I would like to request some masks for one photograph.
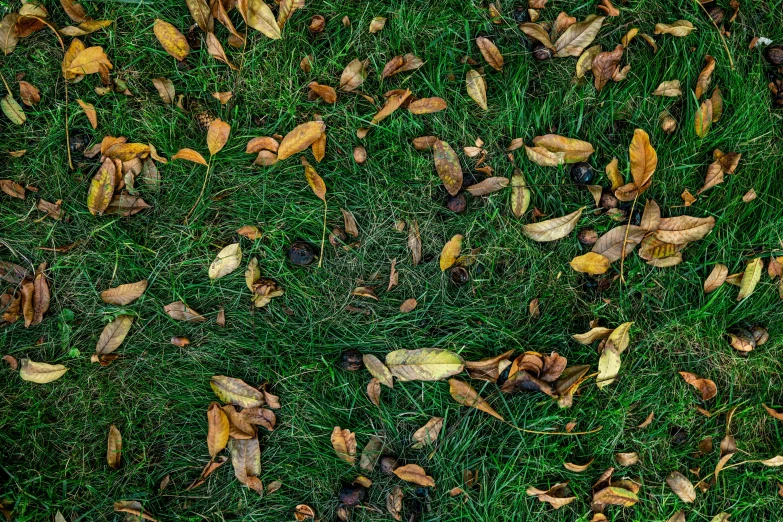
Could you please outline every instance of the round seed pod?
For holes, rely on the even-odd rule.
[[[596,230],[592,228],[583,228],[578,234],[578,239],[580,243],[587,247],[592,247],[597,241],[599,236]]]
[[[288,253],[288,258],[291,263],[298,266],[306,266],[312,263],[316,256],[316,250],[310,243],[303,241],[296,241],[291,244]]]
[[[599,202],[600,207],[607,210],[613,208],[617,208],[619,204],[619,201],[612,191],[610,189],[604,188],[602,191],[601,196]]]
[[[353,150],[353,158],[357,164],[362,164],[366,162],[367,158],[367,153],[366,149],[362,146],[356,146]]]
[[[520,23],[525,23],[530,21],[530,16],[526,7],[521,6],[517,6],[512,13],[512,18],[515,22]]]
[[[677,123],[675,119],[670,115],[666,115],[661,118],[660,123],[661,128],[665,133],[670,134],[676,131]]]
[[[554,54],[552,50],[541,43],[538,43],[534,45],[532,52],[534,58],[538,61],[543,61],[550,60]]]
[[[340,359],[340,367],[347,371],[359,371],[364,367],[363,358],[361,352],[355,349],[351,349],[342,353]]]
[[[379,460],[379,465],[382,472],[383,473],[389,476],[394,476],[394,470],[398,468],[399,466],[397,457],[390,455],[383,455]]]
[[[766,328],[758,325],[754,325],[750,330],[750,334],[751,333],[756,343],[757,347],[762,345],[766,343],[769,338],[769,334]]]
[[[467,202],[466,197],[462,194],[457,194],[456,196],[452,196],[448,197],[446,205],[449,210],[455,213],[461,213],[466,210]]]
[[[324,17],[320,15],[314,15],[311,19],[309,26],[309,30],[313,33],[319,33],[324,30],[326,21]]]
[[[783,65],[783,45],[779,44],[774,44],[767,47],[764,52],[765,59],[772,65],[777,66]]]
[[[360,505],[366,496],[366,492],[364,487],[358,484],[351,484],[343,486],[338,495],[340,502],[346,506],[353,507]]]
[[[734,332],[729,332],[730,345],[735,349],[741,352],[749,352],[756,348],[757,344],[754,334],[745,329],[739,329]]]
[[[467,283],[470,279],[469,272],[463,267],[459,266],[455,266],[449,269],[449,276],[452,283],[456,286],[461,286]]]
[[[586,162],[577,162],[572,165],[570,171],[570,177],[575,184],[590,184],[596,176],[594,170],[590,164]]]
[[[81,132],[72,132],[69,142],[71,154],[81,153],[85,151],[90,143],[90,137],[87,133]]]
[[[335,227],[332,231],[329,236],[329,241],[333,246],[337,247],[341,246],[346,243],[348,239],[346,234],[344,230],[339,227]]]

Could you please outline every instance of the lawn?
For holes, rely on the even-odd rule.
[[[194,22],[184,2],[83,2],[92,17],[116,22],[82,39],[103,48],[132,95],[96,95],[97,74],[69,86],[66,108],[61,48],[48,28],[20,41],[14,53],[0,59],[0,71],[18,100],[17,74],[41,90],[41,103],[25,108],[27,123],[17,126],[0,115],[0,178],[36,188],[23,201],[0,193],[0,258],[31,269],[46,261],[53,302],[42,323],[26,329],[22,321],[0,325],[0,352],[70,368],[60,380],[42,385],[24,381],[4,363],[0,371],[0,501],[7,501],[18,521],[52,520],[58,509],[68,521],[123,520],[114,500],[139,500],[159,520],[289,521],[297,504],[312,505],[321,520],[335,520],[340,486],[368,473],[339,459],[329,441],[335,425],[354,431],[360,449],[376,434],[385,440],[385,452],[422,466],[438,485],[417,498],[417,487],[375,470],[365,503],[380,509],[353,509],[352,520],[390,520],[385,499],[394,486],[403,487],[407,516],[423,505],[425,521],[591,521],[591,486],[605,468],[643,483],[636,506],[607,508],[608,521],[664,521],[684,509],[688,521],[708,521],[726,511],[731,521],[779,520],[783,516],[783,470],[752,463],[726,470],[694,503],[685,505],[665,483],[666,475],[677,470],[696,482],[713,471],[718,460],[717,442],[726,434],[726,412],[736,407],[730,429],[742,453],[734,460],[765,459],[783,452],[783,423],[765,413],[762,404],[782,408],[783,313],[777,283],[765,271],[754,294],[737,302],[737,288],[726,283],[713,293],[703,293],[703,282],[718,262],[741,273],[750,259],[783,256],[783,112],[773,110],[761,47],[749,50],[753,36],[783,42],[783,0],[743,1],[725,45],[701,7],[689,0],[615,2],[621,16],[607,18],[595,42],[611,51],[632,26],[652,35],[655,23],[689,19],[698,29],[688,36],[656,35],[657,53],[638,36],[622,60],[632,65],[627,77],[596,92],[591,75],[574,80],[576,58],[536,61],[512,17],[511,2],[501,2],[502,24],[492,24],[485,3],[459,1],[310,2],[286,23],[281,40],[272,40],[251,29],[245,49],[226,46],[227,30],[215,23],[217,36],[240,71],[194,48],[183,68],[155,40],[154,19],[164,19],[185,32]],[[616,156],[627,180],[628,146],[637,127],[647,131],[660,161],[651,188],[639,197],[637,211],[649,198],[658,202],[664,216],[714,217],[715,229],[703,239],[687,245],[683,263],[669,268],[650,267],[636,252],[624,259],[621,279],[599,292],[592,277],[575,272],[567,262],[588,250],[575,237],[538,244],[521,233],[536,207],[549,218],[587,207],[576,228],[594,227],[601,234],[621,223],[594,211],[592,195],[569,179],[569,166],[542,167],[513,151],[532,191],[530,210],[520,219],[513,217],[509,190],[469,199],[463,214],[446,209],[446,195],[429,152],[416,151],[410,140],[423,135],[436,135],[456,149],[467,178],[477,162],[461,150],[481,138],[496,176],[511,177],[506,148],[514,137],[528,142],[549,132],[592,142],[597,184],[610,185],[603,168]],[[509,351],[555,351],[596,371],[597,347],[578,344],[571,336],[589,330],[595,318],[608,327],[633,321],[629,346],[616,382],[599,390],[594,379],[584,382],[570,409],[541,394],[497,394],[497,386],[482,381],[469,381],[510,424],[455,403],[445,382],[406,382],[385,389],[376,408],[365,393],[370,374],[340,369],[339,355],[351,348],[383,358],[392,349],[449,348],[471,361]],[[206,134],[191,114],[163,102],[152,84],[155,77],[171,78],[177,91],[207,108],[232,126],[227,146],[213,160],[203,199],[182,223],[199,197],[206,169],[186,160],[160,165],[161,188],[140,191],[151,208],[129,217],[91,215],[85,200],[99,161],[74,153],[71,171],[66,154],[66,121],[71,135],[98,143],[106,134],[153,145],[165,158],[189,147],[207,155]],[[215,374],[266,384],[280,398],[276,429],[261,432],[262,482],[283,481],[282,489],[262,497],[238,482],[229,464],[218,469],[201,487],[185,491],[208,461],[206,407],[215,399],[208,380]],[[289,245],[299,238],[320,246],[325,204],[312,194],[297,155],[267,168],[253,165],[245,144],[254,137],[283,134],[320,113],[327,127],[328,142],[324,161],[306,154],[327,185],[327,230],[343,224],[342,207],[357,217],[360,243],[349,250],[325,244],[322,266],[297,267],[286,260]],[[418,98],[439,96],[448,102],[447,110],[422,116],[399,109],[358,140],[357,128],[367,127],[378,108],[356,93],[340,93],[336,104],[307,100],[308,82],[337,86],[343,68],[354,58],[368,59],[370,74],[360,90],[381,101],[383,92],[408,87]],[[706,54],[717,60],[712,84],[724,92],[725,113],[704,138],[696,137],[693,121],[699,105],[692,92]],[[118,353],[121,357],[106,367],[89,362],[102,327],[122,311],[137,317]],[[464,234],[463,250],[478,249],[468,285],[455,287],[437,263],[443,245],[455,234]],[[680,195],[702,186],[714,148],[743,154],[736,173],[686,207]],[[249,258],[257,256],[262,276],[274,279],[286,292],[264,308],[253,308],[242,273]],[[760,323],[769,329],[771,341],[744,355],[730,347],[725,333]],[[243,267],[225,278],[209,280],[208,267],[222,247],[238,241],[243,249]],[[150,287],[138,301],[123,307],[102,303],[98,293],[116,285],[147,279]],[[530,485],[543,489],[566,480],[577,500],[557,511],[524,492]],[[446,418],[437,448],[411,449],[411,434],[433,416]],[[550,0],[540,20],[554,20],[561,10],[580,20],[597,12],[594,3]],[[488,111],[467,96],[464,79],[469,68],[485,65]],[[381,80],[379,73],[393,56],[413,53],[426,62],[419,70]],[[717,397],[704,402],[676,373],[685,370],[714,380]],[[122,466],[115,471],[106,462],[106,439],[110,424],[119,427],[123,440]],[[485,35],[495,42],[506,60],[500,73],[485,64],[474,38]],[[193,324],[170,319],[163,306],[181,299],[209,320]],[[407,227],[402,233],[394,227],[418,221],[424,260],[415,267],[407,247]],[[37,199],[62,200],[63,219],[57,222],[35,209]],[[651,96],[660,82],[679,78],[683,94],[675,98]],[[92,130],[76,99],[95,104],[99,125]],[[57,26],[71,25],[58,1],[45,3]],[[679,127],[672,135],[661,131],[658,114],[667,109]],[[638,452],[642,462],[631,467],[618,467],[616,452]],[[236,235],[242,225],[257,225],[264,237],[253,241]],[[562,431],[575,421],[577,430],[597,433],[562,436],[517,431]],[[376,286],[378,301],[350,295],[357,286]],[[696,457],[697,445],[707,435],[716,441],[714,452]],[[327,27],[321,34],[307,30],[312,15],[324,15]],[[396,258],[399,286],[386,291],[391,261]],[[563,463],[595,460],[586,472],[564,470]],[[357,165],[351,152],[357,144],[366,147],[368,160]],[[463,485],[463,470],[478,470],[477,487]],[[0,15],[19,10],[20,2],[0,0]],[[387,17],[380,33],[368,33],[372,17]],[[399,304],[414,297],[419,307],[403,315]],[[233,91],[225,106],[211,96],[213,92]],[[310,74],[299,68],[304,55],[314,56]],[[467,501],[448,493],[455,486],[467,490]],[[537,298],[541,317],[531,316],[528,303]],[[192,342],[183,348],[170,344],[179,335]],[[225,309],[225,328],[214,323],[220,309]],[[229,14],[239,30],[245,27],[236,11]],[[171,484],[161,493],[159,483],[168,474]],[[621,274],[615,262],[605,279]],[[653,411],[652,424],[636,428]],[[65,253],[52,248],[79,243]],[[757,199],[741,199],[752,188]]]

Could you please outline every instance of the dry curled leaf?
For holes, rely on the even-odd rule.
[[[550,504],[554,509],[558,509],[573,502],[577,498],[574,496],[569,496],[571,492],[568,486],[568,482],[556,484],[547,490],[541,490],[531,486],[527,488],[526,493],[530,496],[536,496],[541,502]]]
[[[340,459],[351,464],[355,464],[356,446],[355,434],[346,429],[342,429],[338,426],[335,426],[331,435],[332,446]]]
[[[580,465],[568,462],[564,463],[563,467],[571,472],[580,473],[587,470],[595,459],[591,459],[591,460],[584,464]]]
[[[617,73],[624,50],[623,45],[617,45],[613,51],[608,51],[600,53],[592,60],[591,67],[594,77],[594,83],[596,90],[601,91],[603,87],[607,84],[609,80],[613,79]]]
[[[697,100],[701,98],[705,94],[709,87],[712,79],[712,75],[716,66],[716,61],[711,55],[705,55],[705,65],[698,77],[695,89],[695,95]]]
[[[451,396],[460,404],[467,406],[473,407],[503,421],[503,417],[494,410],[485,399],[480,396],[476,390],[471,387],[468,383],[453,378],[449,380],[449,387]]]
[[[372,403],[376,406],[380,407],[380,397],[381,389],[379,380],[377,378],[373,377],[369,382],[366,389],[368,397]]]
[[[686,20],[679,20],[670,24],[664,23],[656,23],[654,30],[654,34],[670,34],[676,37],[684,37],[689,35],[695,28],[692,23]]]
[[[664,81],[653,91],[652,95],[656,96],[671,97],[678,97],[682,95],[681,87],[679,80],[672,80],[668,81]]]
[[[522,228],[522,233],[529,238],[539,242],[547,242],[561,239],[568,235],[575,227],[583,211],[584,207],[576,211],[561,217],[525,225]]]
[[[711,399],[717,395],[717,388],[715,384],[712,380],[698,377],[696,374],[681,371],[679,373],[686,382],[698,390],[703,400],[706,401]]]
[[[408,464],[394,469],[393,473],[402,480],[416,484],[425,487],[435,487],[434,479],[426,474],[426,472],[422,467],[415,464]]]
[[[121,461],[122,441],[121,433],[116,426],[110,424],[107,445],[107,462],[109,467],[113,469],[119,469]]]
[[[386,502],[387,511],[395,520],[400,521],[402,520],[403,496],[403,492],[400,486],[395,486],[387,497]]]

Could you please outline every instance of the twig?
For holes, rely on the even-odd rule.
[[[637,189],[637,194],[633,202],[626,227],[624,239],[622,247],[621,252],[620,278],[622,283],[625,284],[624,273],[624,259],[626,255],[626,249],[627,239],[629,234],[631,222],[639,194]]]
[[[66,142],[66,146],[68,161],[69,168],[74,171],[71,154],[70,145],[69,127],[68,118],[68,106],[69,102],[68,89],[68,81],[69,80],[65,79],[65,122]]]
[[[324,255],[325,239],[326,226],[327,218],[327,211],[328,207],[326,202],[324,199],[324,211],[323,228],[321,246],[321,250],[319,258],[319,262],[318,267],[321,268]]]
[[[211,154],[207,167],[207,170],[204,179],[200,193],[196,201],[184,219],[183,224],[188,224],[188,220],[191,215],[201,200],[203,196],[208,179],[210,171],[211,164],[213,157]]]
[[[719,27],[718,26],[709,14],[704,5],[697,0],[693,0],[704,12],[708,17],[717,31],[726,52],[728,56],[731,68],[733,71],[735,68],[734,63],[726,41]]]

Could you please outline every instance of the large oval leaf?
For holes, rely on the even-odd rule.
[[[210,378],[210,385],[217,397],[225,403],[233,404],[245,408],[250,408],[262,406],[266,403],[262,392],[239,379],[221,375],[217,375]]]
[[[100,355],[111,353],[119,347],[127,335],[133,323],[133,316],[129,315],[120,315],[105,326],[100,336],[96,346],[96,353]]]
[[[574,212],[564,216],[536,223],[529,224],[522,227],[523,234],[533,240],[539,242],[546,242],[561,239],[569,234],[575,227],[582,213],[584,206],[578,210]]]
[[[436,381],[445,379],[461,372],[464,367],[464,361],[461,356],[448,350],[432,348],[423,348],[425,349],[407,350],[403,349],[394,351],[387,354],[385,362],[391,373],[401,381],[421,380],[426,381]]]
[[[444,141],[438,140],[433,146],[435,166],[436,170],[446,189],[452,195],[456,195],[461,188],[463,180],[463,172],[457,155],[450,145]]]
[[[64,366],[59,364],[55,365],[39,362],[32,361],[28,359],[24,358],[20,360],[20,376],[23,380],[41,384],[51,382],[60,378],[69,369]]]

